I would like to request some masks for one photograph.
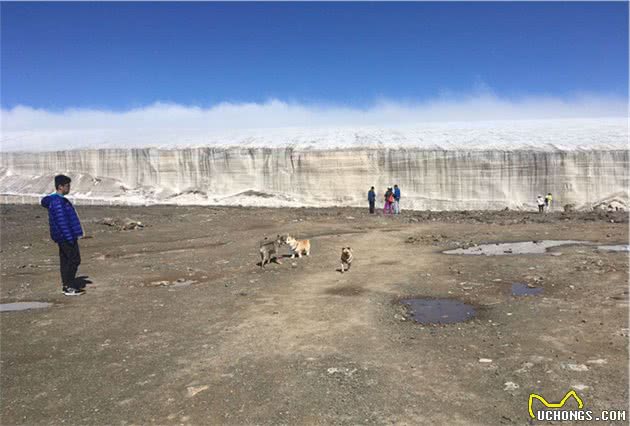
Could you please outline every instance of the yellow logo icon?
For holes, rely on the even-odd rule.
[[[535,419],[535,416],[532,408],[533,400],[538,399],[545,407],[552,408],[562,408],[566,402],[570,397],[574,398],[578,404],[578,408],[581,409],[583,408],[583,403],[582,399],[578,396],[574,390],[570,390],[559,403],[552,403],[548,402],[545,398],[540,395],[536,394],[530,394],[528,404],[529,413],[531,417]]]

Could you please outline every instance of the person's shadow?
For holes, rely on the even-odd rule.
[[[75,278],[75,282],[76,288],[83,289],[85,288],[87,284],[92,284],[92,281],[86,276],[79,276]]]

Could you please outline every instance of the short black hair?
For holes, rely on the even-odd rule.
[[[69,176],[61,175],[56,175],[54,179],[55,185],[55,189],[57,189],[61,186],[68,184],[71,182],[71,178],[67,177]]]

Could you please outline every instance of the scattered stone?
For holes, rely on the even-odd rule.
[[[201,386],[191,386],[187,387],[188,396],[190,397],[194,397],[197,394],[203,391],[208,389],[210,387],[207,385],[203,385]]]
[[[604,359],[599,358],[601,359],[597,359],[587,360],[586,363],[589,364],[596,364],[598,365],[607,364],[607,361],[608,360]]]
[[[513,382],[508,382],[504,383],[504,391],[513,391],[519,389],[520,387],[519,385]]]
[[[525,373],[529,371],[529,369],[533,367],[534,365],[534,363],[530,362],[527,362],[523,363],[521,368],[515,371],[515,373]]]
[[[573,384],[575,385],[571,385],[571,388],[576,390],[579,391],[584,391],[590,389],[590,386],[582,384]]]
[[[492,359],[484,358],[480,358],[479,361],[481,363],[492,363],[493,361]]]
[[[170,282],[165,280],[161,281],[155,281],[150,283],[150,286],[166,286],[170,285]]]
[[[116,228],[117,230],[122,231],[140,229],[144,228],[144,224],[142,222],[130,219],[131,218],[120,219],[107,217],[101,220],[100,224]]]
[[[352,369],[352,370],[348,368],[344,367],[340,368],[334,367],[332,367],[327,369],[327,373],[330,375],[340,374],[345,376],[348,377],[352,377],[352,376],[357,370],[356,368]]]
[[[400,321],[406,321],[406,319],[403,315],[399,314],[395,314],[394,317],[396,319]]]
[[[567,369],[571,371],[582,372],[588,371],[589,369],[586,365],[582,364],[566,363],[567,364],[562,364],[562,368]]]

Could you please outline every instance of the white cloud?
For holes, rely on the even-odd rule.
[[[504,99],[488,93],[460,98],[444,97],[420,103],[381,100],[366,109],[335,105],[310,105],[271,100],[264,103],[222,103],[209,108],[160,103],[122,112],[90,109],[69,109],[58,112],[19,106],[1,111],[2,132],[1,149],[5,151],[59,150],[86,147],[129,147],[165,145],[173,146],[210,143],[230,139],[223,136],[235,134],[267,138],[279,128],[319,129],[380,128],[388,129],[422,127],[427,123],[464,122],[474,126],[481,122],[493,121],[500,128],[499,120],[539,120],[573,118],[628,117],[627,99],[593,95],[583,95],[570,98],[544,97],[527,97],[519,99]]]

